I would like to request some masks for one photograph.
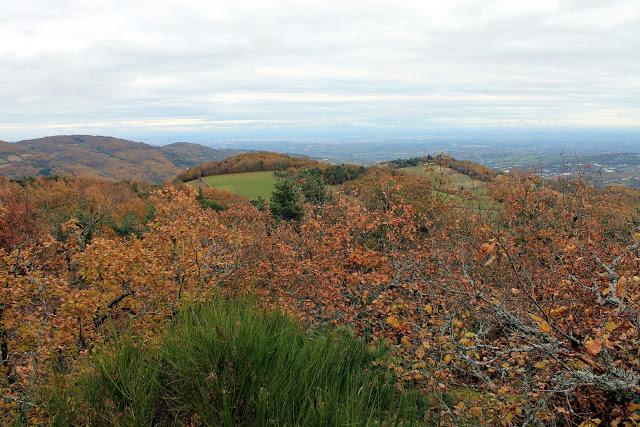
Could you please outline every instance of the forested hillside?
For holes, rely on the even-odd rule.
[[[255,152],[242,154],[220,161],[209,162],[204,164],[198,165],[179,174],[176,178],[176,182],[188,182],[202,177],[236,173],[285,170],[290,168],[315,167],[322,165],[320,162],[307,158],[290,156],[285,154],[270,152]]]
[[[179,143],[161,147],[109,137],[81,135],[69,135],[48,137],[11,143],[0,142],[0,175],[12,177],[31,176],[78,176],[108,179],[116,181],[136,179],[158,183],[170,179],[181,170],[207,161],[223,159],[239,152],[232,150],[217,150],[195,144]]]
[[[209,424],[253,425],[251,420],[269,420],[275,424],[426,425],[636,425],[640,419],[640,196],[636,191],[594,187],[584,175],[547,181],[533,174],[515,172],[484,181],[481,188],[446,183],[453,173],[404,172],[384,166],[371,168],[329,191],[313,161],[264,155],[262,167],[281,169],[269,203],[256,203],[216,190],[199,191],[181,182],[154,187],[84,178],[43,178],[0,182],[0,330],[2,354],[0,385],[2,423],[77,425],[123,423],[196,425]],[[259,167],[260,156],[254,154],[196,169],[194,174]]]

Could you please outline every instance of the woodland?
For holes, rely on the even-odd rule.
[[[0,178],[0,423],[7,425],[514,425],[636,426],[640,424],[640,192],[625,188],[594,186],[588,171],[552,179],[517,171],[498,175],[481,166],[441,156],[427,159],[479,181],[478,188],[449,185],[446,176],[402,173],[406,162],[368,167],[335,166],[267,153],[251,153],[196,167],[161,185],[83,177]],[[185,183],[212,174],[276,169],[278,179],[270,201],[256,200]]]

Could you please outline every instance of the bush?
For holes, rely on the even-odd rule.
[[[415,392],[399,393],[390,373],[376,366],[375,362],[385,355],[382,349],[370,350],[364,343],[345,331],[325,330],[308,337],[296,323],[281,314],[262,311],[249,304],[220,301],[211,304],[191,307],[180,313],[157,348],[136,345],[131,339],[118,340],[112,352],[100,352],[93,362],[91,373],[77,385],[66,390],[71,398],[52,397],[49,408],[56,413],[54,419],[60,426],[78,422],[96,425],[153,425],[157,424],[224,425],[338,425],[415,424],[426,409],[425,399]]]
[[[292,178],[283,177],[278,179],[275,185],[275,188],[271,195],[270,204],[270,210],[274,218],[278,220],[295,221],[300,221],[304,214],[302,195],[300,194],[296,184]]]
[[[204,194],[202,188],[198,188],[198,201],[201,207],[205,209],[211,209],[217,212],[222,212],[225,208],[220,203],[215,200],[207,198]]]

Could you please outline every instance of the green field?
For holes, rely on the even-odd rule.
[[[244,196],[250,199],[257,199],[259,196],[266,200],[270,198],[271,193],[273,190],[276,179],[273,172],[249,172],[245,173],[240,173],[210,176],[201,179],[210,187],[226,191]]]
[[[467,175],[460,173],[449,168],[443,167],[436,165],[423,165],[411,167],[401,168],[399,170],[412,175],[425,175],[431,177],[435,184],[437,185],[440,180],[444,181],[453,189],[458,189],[462,188],[467,189],[476,189],[485,187],[485,183],[481,181],[473,179]]]

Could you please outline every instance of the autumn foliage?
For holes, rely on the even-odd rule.
[[[264,307],[279,307],[310,330],[326,324],[346,325],[370,343],[383,340],[392,346],[395,357],[388,367],[402,384],[420,388],[443,424],[502,425],[635,425],[640,419],[640,246],[638,201],[636,194],[591,186],[586,179],[569,178],[548,182],[533,174],[513,173],[491,182],[486,190],[496,207],[482,210],[476,204],[439,198],[427,176],[390,176],[381,167],[352,181],[322,206],[307,204],[300,222],[275,221],[269,212],[229,198],[221,212],[201,207],[195,189],[169,186],[136,191],[127,185],[83,180],[41,181],[25,185],[3,181],[0,190],[0,333],[2,337],[2,368],[0,386],[5,423],[16,417],[35,423],[47,419],[46,397],[56,375],[73,379],[90,353],[109,338],[112,329],[133,331],[152,344],[182,307],[222,294],[226,296],[251,295]],[[137,232],[121,233],[123,217],[138,218]],[[50,212],[61,212],[58,226]],[[77,213],[92,212],[92,221]]]
[[[291,168],[307,168],[320,166],[322,164],[309,158],[295,157],[283,154],[270,152],[256,152],[237,155],[221,161],[215,161],[196,166],[176,175],[175,182],[188,182],[203,177],[216,175],[262,171],[274,171],[283,170]]]

